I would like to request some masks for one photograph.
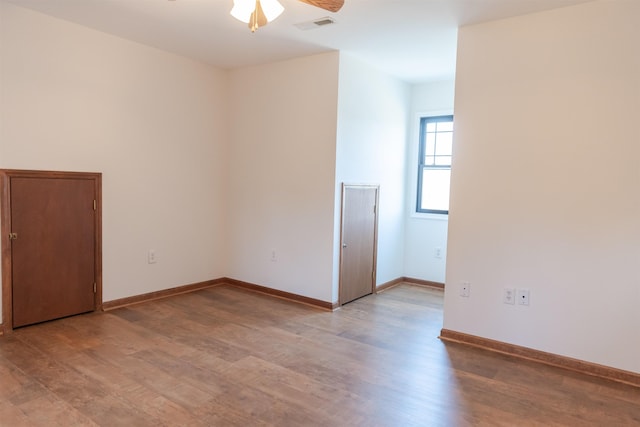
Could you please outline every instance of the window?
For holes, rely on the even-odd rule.
[[[417,212],[427,213],[448,214],[449,206],[449,200],[453,130],[453,115],[433,117],[423,117],[420,122],[420,137],[417,203]]]

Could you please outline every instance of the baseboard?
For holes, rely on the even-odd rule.
[[[572,358],[545,352],[503,342],[480,337],[446,329],[442,329],[439,338],[444,341],[459,343],[540,363],[577,372],[638,387],[640,387],[640,374],[601,365]]]
[[[254,284],[234,279],[224,277],[222,278],[196,283],[163,290],[105,302],[102,305],[102,309],[106,311],[159,299],[170,297],[176,295],[187,293],[215,286],[223,285],[229,285],[276,297],[328,310],[333,310],[338,307],[338,303],[332,303],[307,297]]]
[[[444,290],[445,286],[445,284],[440,282],[431,281],[413,278],[407,277],[403,277],[403,282],[404,282],[416,285],[428,287],[437,289],[442,290]]]
[[[105,302],[102,305],[102,310],[106,311],[154,300],[191,292],[210,287],[224,284],[241,288],[284,299],[328,310],[334,310],[338,308],[339,304],[320,300],[259,285],[230,278],[222,278],[186,285],[160,291],[153,292]],[[410,283],[416,285],[425,286],[437,289],[443,289],[445,284],[423,280],[404,277],[400,277],[391,281],[378,286],[376,289],[376,294],[403,283]]]
[[[404,277],[400,277],[376,286],[376,293],[380,293],[399,285],[404,282]]]
[[[272,296],[300,303],[327,310],[333,310],[337,308],[339,304],[324,301],[296,294],[278,290],[271,288],[251,283],[229,278],[224,278],[223,283],[233,286]]]
[[[160,299],[191,292],[219,285],[226,283],[226,279],[222,278],[220,279],[210,280],[176,287],[164,290],[147,293],[119,299],[106,302],[103,302],[102,307],[103,311],[107,311],[136,304],[138,304],[154,300]]]
[[[376,293],[380,293],[399,285],[403,283],[407,283],[415,285],[428,287],[437,289],[444,290],[444,283],[437,282],[407,277],[400,277],[393,280],[381,284],[376,287]]]

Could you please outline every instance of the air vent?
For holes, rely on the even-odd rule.
[[[324,17],[315,20],[302,23],[293,24],[298,28],[304,31],[329,25],[337,23],[333,18],[329,17]]]
[[[323,18],[323,19],[315,21],[313,23],[318,26],[321,26],[333,24],[335,21],[330,18]]]

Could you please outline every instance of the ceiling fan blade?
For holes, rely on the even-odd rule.
[[[264,13],[259,0],[256,3],[256,9],[252,13],[248,25],[249,29],[253,32],[259,28],[267,25],[268,21]]]
[[[298,0],[304,3],[318,7],[331,12],[337,12],[341,9],[344,4],[344,0]]]

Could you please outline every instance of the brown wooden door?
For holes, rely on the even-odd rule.
[[[10,182],[11,232],[13,236],[11,243],[11,261],[13,326],[17,327],[95,310],[94,286],[96,280],[95,257],[95,246],[96,226],[94,204],[96,198],[95,181],[90,179],[19,177],[11,177]]]
[[[377,210],[378,186],[356,185],[343,185],[342,218],[340,275],[340,303],[343,304],[372,293],[375,288],[376,249],[377,231]]]

